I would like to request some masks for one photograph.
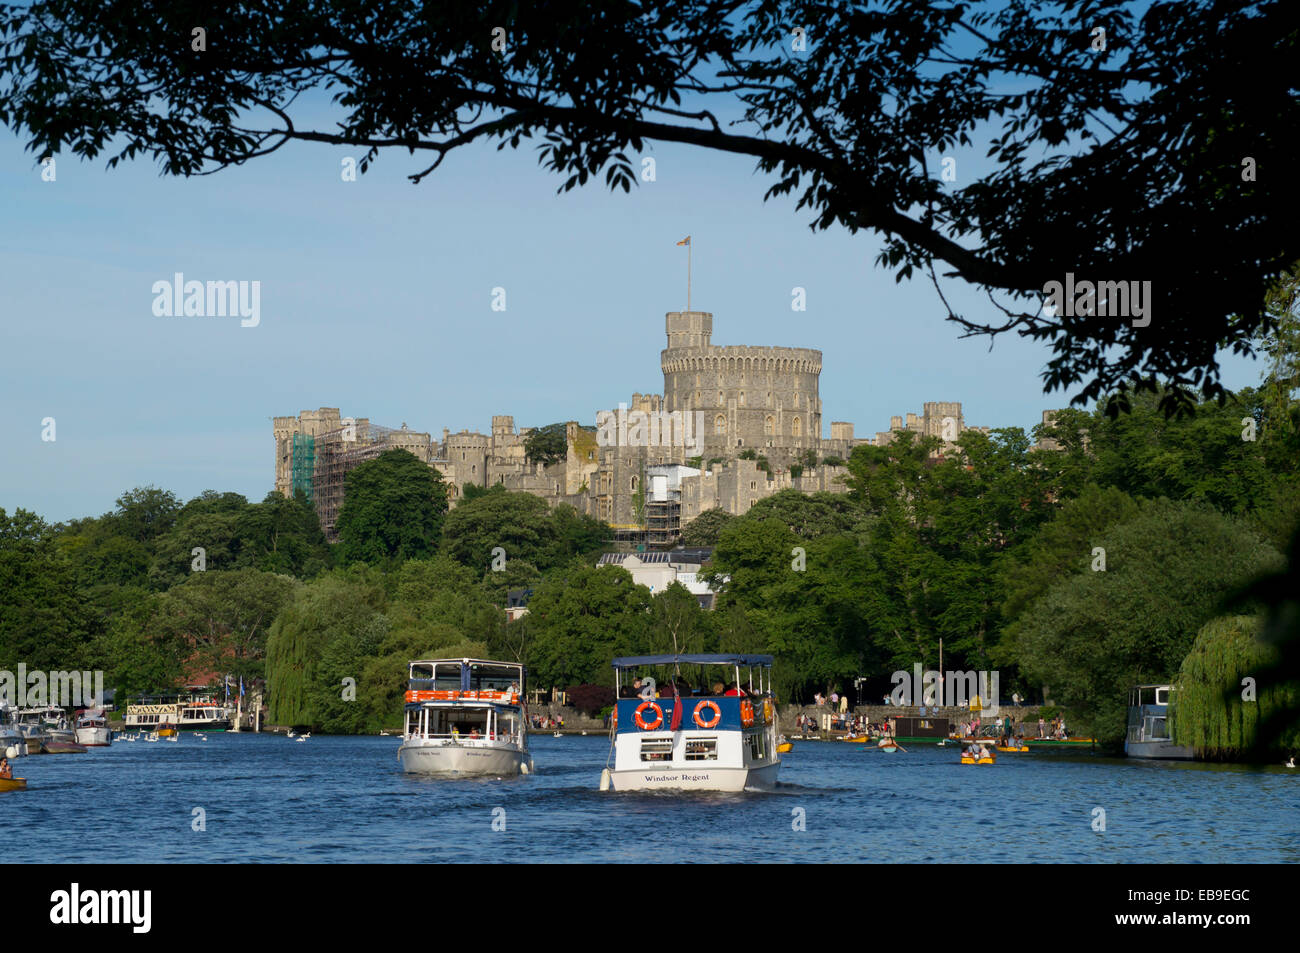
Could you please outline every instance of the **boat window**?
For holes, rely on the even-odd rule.
[[[505,691],[510,689],[512,685],[517,687],[519,682],[519,669],[503,666],[494,666],[474,664],[470,668],[471,672],[470,685],[472,690]]]
[[[1159,705],[1168,705],[1169,688],[1157,688],[1155,691],[1155,703]]]
[[[673,738],[641,738],[640,758],[643,761],[656,762],[666,762],[672,759]]]
[[[717,760],[717,738],[697,738],[685,741],[685,757],[686,761],[710,760]]]
[[[754,762],[766,760],[767,756],[766,749],[766,732],[753,732],[748,737],[748,745],[749,761]]]
[[[435,665],[433,689],[443,691],[458,691],[461,687],[460,663],[453,662]]]

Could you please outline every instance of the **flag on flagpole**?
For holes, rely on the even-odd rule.
[[[691,237],[687,236],[686,238],[676,243],[677,246],[687,245],[689,246],[691,242]]]

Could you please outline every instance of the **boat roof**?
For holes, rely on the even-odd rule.
[[[713,665],[747,665],[772,666],[774,656],[768,655],[717,654],[681,654],[679,655],[659,655],[624,657],[614,658],[612,664],[615,669],[623,669],[646,665],[675,664],[679,663]]]
[[[497,665],[523,669],[522,663],[516,662],[467,658],[438,658],[436,659],[419,659],[410,661],[407,665],[443,663]]]

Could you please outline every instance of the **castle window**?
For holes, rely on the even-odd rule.
[[[775,436],[775,424],[774,417],[770,416],[766,417],[765,425],[766,423],[766,434],[769,436]],[[771,445],[769,441],[769,446]]]
[[[793,418],[792,427],[792,434],[795,436],[801,436],[801,419],[797,416]]]
[[[739,404],[743,406],[745,403],[745,392],[741,390],[739,397]]]
[[[720,406],[724,403],[724,398],[723,391],[719,389],[717,401]]]
[[[714,426],[714,431],[715,435],[726,435],[726,417],[720,414],[715,417]]]

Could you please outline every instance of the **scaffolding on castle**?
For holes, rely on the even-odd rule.
[[[315,465],[315,449],[313,436],[301,433],[294,433],[292,440],[291,495],[295,495],[299,490],[303,491],[309,501],[313,499],[313,485]]]
[[[343,502],[347,475],[360,464],[376,458],[390,448],[389,437],[396,430],[362,421],[318,435],[315,439],[315,464],[312,479],[313,488],[312,501],[326,539],[331,542],[337,542],[336,520]]]

